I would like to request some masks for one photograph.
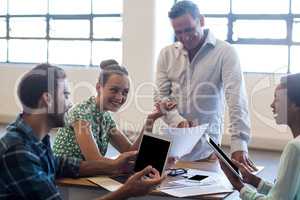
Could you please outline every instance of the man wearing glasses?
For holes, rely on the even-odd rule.
[[[190,1],[178,1],[171,9],[169,13],[169,17],[176,36],[177,42],[161,50],[157,65],[156,84],[158,89],[155,94],[155,101],[175,100],[177,104],[177,108],[168,112],[164,119],[168,125],[181,128],[200,125],[200,124],[209,123],[210,127],[207,133],[216,141],[220,143],[223,131],[224,111],[224,96],[229,109],[229,119],[230,117],[229,131],[231,134],[231,148],[232,158],[243,163],[255,171],[255,167],[248,158],[248,149],[247,147],[250,136],[250,122],[248,112],[248,106],[244,83],[238,56],[232,46],[226,42],[215,38],[210,29],[204,29],[204,18],[200,13],[197,5]],[[210,148],[203,137],[197,144],[190,154],[184,156],[182,159],[192,161],[206,159],[214,159],[215,157]]]

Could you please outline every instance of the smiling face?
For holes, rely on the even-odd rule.
[[[274,119],[275,119],[277,124],[288,124],[288,117],[289,119],[288,113],[289,115],[288,108],[289,108],[288,101],[287,92],[287,88],[281,84],[276,87],[274,95],[274,99],[271,105],[271,107],[273,111]]]
[[[119,110],[122,105],[126,102],[129,90],[129,80],[127,76],[116,74],[112,74],[107,81],[104,86],[98,83],[97,86],[98,93],[100,96],[100,109],[106,111],[110,111],[115,112]]]
[[[177,40],[181,42],[186,50],[191,50],[197,47],[201,41],[204,35],[203,31],[204,21],[203,17],[198,18],[194,19],[191,14],[188,13],[181,16],[179,16],[173,19],[171,19],[171,23],[173,27]]]

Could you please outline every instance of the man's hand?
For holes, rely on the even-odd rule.
[[[255,165],[248,157],[248,156],[247,152],[243,151],[235,151],[237,152],[233,152],[231,157],[232,159],[237,161],[238,162],[244,164],[245,167],[247,167],[247,169],[251,172],[257,171],[258,170]]]
[[[168,100],[166,101],[160,101],[156,103],[155,102],[154,109],[150,114],[148,114],[147,120],[151,120],[154,121],[160,117],[164,115],[169,111],[175,108],[177,104],[176,103],[175,101]]]
[[[125,152],[119,155],[114,161],[114,164],[116,171],[117,169],[116,173],[127,173],[132,171],[134,164],[135,158],[136,160],[137,151],[128,151],[130,152]]]
[[[176,106],[176,102],[169,100],[167,101],[160,101],[156,103],[155,102],[154,109],[151,113],[149,113],[146,120],[145,129],[148,132],[152,132],[153,126],[155,121],[159,118],[166,114],[169,111],[175,108]]]
[[[222,169],[230,182],[233,186],[233,187],[239,191],[243,188],[244,184],[229,168],[223,161],[219,159],[220,164]]]
[[[162,182],[165,177],[164,176],[162,177],[160,176],[158,171],[149,165],[148,167],[147,167],[141,171],[136,173],[130,177],[122,187],[120,190],[124,192],[128,197],[132,197],[145,195],[152,191],[155,187],[156,186]],[[145,176],[148,175],[148,177]]]
[[[194,126],[192,122],[193,121],[183,120],[185,121],[181,121],[177,126],[177,128],[189,128]]]

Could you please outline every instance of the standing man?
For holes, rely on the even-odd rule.
[[[55,182],[55,178],[62,177],[69,177],[90,176],[100,174],[121,173],[128,164],[135,156],[136,152],[126,152],[122,154],[115,160],[106,160],[82,161],[74,158],[58,157],[54,157],[50,146],[49,131],[53,128],[63,126],[64,119],[64,114],[69,107],[68,98],[70,93],[68,89],[65,72],[60,68],[47,64],[41,64],[34,68],[23,77],[18,87],[18,96],[22,104],[23,112],[17,117],[16,121],[8,126],[7,131],[4,137],[0,139],[0,199],[41,199],[62,200]],[[138,196],[146,194],[162,181],[158,171],[149,166],[140,172],[133,175],[129,179],[120,189],[101,198],[98,200],[122,200],[134,196]],[[143,178],[146,175],[150,175],[148,179]]]
[[[156,83],[158,90],[155,95],[155,101],[164,100],[175,100],[177,104],[177,108],[167,113],[163,120],[169,125],[175,127],[188,127],[202,124],[209,123],[210,127],[208,133],[214,140],[220,143],[223,131],[224,117],[224,96],[225,96],[229,110],[230,123],[229,128],[231,135],[231,148],[232,158],[241,162],[251,167],[255,167],[248,158],[248,150],[247,146],[250,136],[250,122],[248,112],[248,106],[243,77],[241,70],[238,56],[233,47],[226,42],[215,38],[210,29],[204,29],[204,18],[200,13],[197,5],[190,1],[178,1],[171,9],[169,13],[169,17],[176,36],[177,42],[161,50],[157,66]],[[190,154],[184,156],[182,160],[199,160],[214,157],[211,149],[206,142],[203,136]]]

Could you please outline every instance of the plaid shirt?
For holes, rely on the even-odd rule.
[[[54,157],[51,149],[49,135],[48,135],[41,141],[37,139],[32,130],[23,120],[21,116],[19,116],[14,123],[10,124],[7,129],[7,132],[4,137],[0,139],[0,199],[32,199],[36,200],[43,199],[43,200],[50,199],[62,199],[55,183],[55,178],[60,177],[77,177],[79,174],[79,169],[80,161],[76,159]]]

